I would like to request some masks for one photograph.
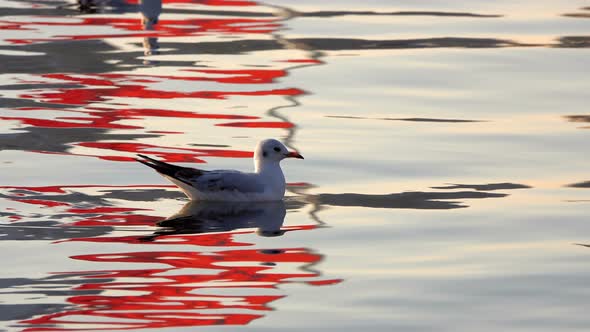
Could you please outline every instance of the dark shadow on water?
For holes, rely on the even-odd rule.
[[[581,9],[580,7],[580,12],[574,13],[568,13],[562,15],[566,17],[577,18],[590,18],[590,12],[590,7],[582,7]]]
[[[60,303],[44,303],[40,304],[0,304],[0,321],[10,321],[21,320],[38,315],[44,315],[57,313],[64,310],[69,307],[69,305]],[[4,281],[0,279],[0,286],[4,289],[10,289],[5,287],[5,285],[9,287]],[[35,281],[31,279],[31,283],[24,283],[22,286],[30,287]],[[0,330],[3,332],[8,330]],[[16,292],[10,292],[14,294]]]
[[[584,182],[580,182],[566,185],[566,187],[577,188],[590,188],[590,181],[582,181]]]
[[[454,119],[450,119],[428,118],[380,118],[380,120],[398,121],[419,122],[429,122],[450,123],[467,123],[480,122],[484,122],[486,121],[478,120]]]
[[[55,41],[41,44],[0,46],[0,50],[7,50],[43,53],[43,55],[22,56],[0,55],[0,71],[4,73],[99,73],[110,72],[122,69],[128,70],[142,66],[137,59],[143,53],[135,51],[120,51],[101,40],[78,40],[74,41]],[[508,40],[489,38],[432,38],[397,40],[371,40],[347,38],[310,38],[284,39],[291,44],[303,44],[316,51],[391,49],[449,48],[489,48],[523,46],[533,46]],[[284,43],[276,40],[248,40],[213,42],[203,42],[192,44],[174,42],[165,40],[159,42],[160,54],[241,54],[252,52],[285,49]],[[193,66],[193,61],[184,62],[166,61],[166,66]],[[113,51],[117,51],[117,64],[111,63]],[[565,40],[568,44],[561,43],[564,48],[572,43]]]
[[[462,48],[489,48],[515,46],[529,46],[508,40],[489,38],[459,38],[447,37],[445,38],[434,38],[387,40],[372,40],[349,38],[296,38],[286,39],[291,43],[295,44],[299,43],[307,45],[310,48],[318,51],[357,50],[382,49],[406,49],[429,48],[457,47]],[[175,54],[193,54],[197,53],[210,54],[240,54],[250,52],[283,49],[282,43],[272,40],[257,40],[250,39],[246,40],[225,42],[204,42],[192,45],[188,49],[186,44],[170,42],[162,43],[162,48],[171,48],[175,49]]]
[[[532,188],[526,185],[506,182],[507,183],[477,184],[453,184],[446,186],[431,187],[431,188],[444,190],[467,189],[471,189],[476,191],[423,192],[418,191],[384,194],[369,194],[353,193],[331,194],[309,194],[306,192],[314,186],[309,185],[289,188],[290,191],[315,206],[314,210],[310,213],[312,218],[317,219],[317,213],[326,207],[331,206],[340,206],[397,209],[450,209],[465,208],[469,206],[463,201],[471,199],[500,198],[508,196],[508,194],[502,193],[492,193],[486,191],[523,189]]]
[[[590,123],[590,115],[568,115],[570,116],[565,116],[566,119],[571,122],[586,122]]]
[[[120,65],[108,63],[115,58],[110,52],[118,51],[118,49],[101,40],[79,40],[75,41],[54,41],[47,43],[24,45],[6,45],[0,46],[0,50],[11,50],[38,53],[42,53],[42,55],[21,56],[0,55],[0,72],[5,73],[29,73],[33,74],[46,73],[83,73],[112,72],[120,69]],[[143,54],[140,52],[122,52],[115,57],[127,65],[135,67],[142,67],[135,58]]]
[[[28,278],[0,278],[0,289],[9,290],[11,294],[29,298],[34,297],[49,299],[53,297],[59,298],[69,296],[91,296],[101,293],[97,290],[84,290],[75,288],[88,282],[82,278],[92,275],[88,273],[74,274],[76,273],[53,275],[36,279]],[[68,309],[72,305],[60,303],[40,303],[36,304],[0,304],[0,321],[8,321],[21,320],[40,315],[51,315]],[[114,280],[107,278],[96,279],[97,282],[109,282]]]
[[[99,227],[95,226],[91,227],[80,227],[72,226],[64,227],[60,222],[48,220],[49,221],[36,221],[18,222],[0,225],[0,240],[19,241],[33,240],[52,241],[83,237],[92,237],[105,235],[110,233],[115,229],[112,227]]]
[[[9,189],[9,193],[0,193],[0,198],[16,201],[22,200],[29,201],[35,201],[52,202],[47,206],[72,206],[78,208],[85,208],[108,207],[113,205],[109,200],[116,199],[132,202],[132,201],[153,202],[166,198],[171,199],[178,199],[186,197],[181,192],[174,190],[170,190],[140,186],[129,186],[136,188],[130,189],[115,186],[112,190],[109,186],[91,185],[82,185],[78,188],[85,188],[94,187],[99,189],[99,194],[87,194],[76,190],[77,186],[60,186],[38,187],[0,187],[3,189]],[[162,187],[170,187],[168,186],[159,186]]]
[[[44,53],[38,56],[20,56],[0,55],[0,71],[4,73],[39,73],[62,72],[84,73],[107,72],[118,70],[123,65],[130,65],[140,67],[136,58],[142,54],[138,52],[122,52],[110,45],[100,40],[82,40],[78,41],[54,41],[50,43],[12,46],[0,46],[0,49]],[[439,48],[451,47],[456,48],[490,48],[516,46],[528,46],[514,41],[490,38],[433,38],[398,40],[370,40],[346,38],[311,38],[285,39],[294,44],[304,44],[317,51],[388,49]],[[160,42],[160,47],[171,51],[161,51],[161,54],[239,54],[250,52],[285,49],[279,41],[273,40],[254,40],[253,39],[225,42],[202,42],[194,44],[178,43],[167,41]],[[117,59],[120,63],[114,64],[109,62],[113,57],[109,52],[117,51]],[[178,63],[166,61],[169,66],[178,65]],[[192,62],[187,62],[183,64],[191,66]],[[133,68],[125,67],[126,71]]]
[[[140,189],[107,189],[101,190],[101,197],[105,199],[117,199],[126,201],[151,202],[163,199],[176,199],[178,200],[185,199],[185,195],[181,192],[175,190],[139,188]]]
[[[527,185],[512,183],[494,183],[490,184],[450,184],[447,186],[442,186],[430,187],[433,189],[445,189],[449,190],[460,189],[471,189],[479,191],[492,191],[496,190],[519,189],[528,189],[533,188]]]
[[[395,193],[383,195],[370,195],[349,193],[341,194],[320,194],[312,197],[312,201],[320,206],[326,205],[331,206],[365,207],[374,208],[405,209],[448,209],[465,208],[469,206],[455,200],[473,199],[494,198],[504,197],[508,194],[467,191],[442,193],[436,192],[411,192]]]
[[[0,90],[22,90],[43,89],[72,89],[83,88],[85,85],[67,84],[61,83],[49,84],[40,83],[38,84],[18,84],[4,85],[0,85]],[[22,100],[20,99],[15,99],[15,102]],[[23,105],[19,105],[16,107],[23,107]]]
[[[3,107],[8,109],[12,108],[31,107],[39,107],[61,109],[69,107],[70,105],[51,103],[41,102],[34,100],[29,99],[11,98],[4,98],[0,97],[0,102]]]
[[[0,134],[0,150],[40,151],[49,152],[66,152],[73,147],[73,143],[88,141],[96,142],[106,140],[128,140],[130,141],[141,138],[153,138],[163,136],[155,134],[117,134],[107,129],[93,128],[61,128],[39,127],[26,127],[14,132]]]
[[[412,118],[374,118],[354,116],[338,115],[330,115],[324,117],[331,118],[346,119],[369,120],[367,119],[374,120],[399,121],[416,122],[422,122],[445,123],[468,123],[487,122],[484,120],[477,120],[461,119],[427,118],[420,118],[416,117]]]
[[[427,16],[450,17],[461,17],[484,18],[496,18],[503,17],[503,15],[485,14],[480,14],[465,12],[452,12],[430,11],[398,11],[388,12],[366,11],[320,11],[316,12],[296,13],[296,16],[313,17],[330,17],[354,15],[361,16]]]
[[[569,48],[586,48],[590,47],[590,36],[564,36],[559,38],[558,39],[558,44],[554,45],[554,47]]]
[[[577,123],[583,123],[588,125],[580,127],[578,128],[582,129],[590,129],[590,115],[567,115],[569,116],[564,116],[565,119],[570,122]]]

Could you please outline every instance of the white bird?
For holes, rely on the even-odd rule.
[[[137,155],[142,158],[136,160],[152,168],[179,187],[191,200],[214,201],[277,201],[283,199],[285,192],[285,178],[279,163],[284,159],[289,158],[305,159],[297,152],[291,152],[280,142],[274,139],[266,139],[258,143],[254,153],[255,173],[247,173],[234,170],[214,170],[210,171],[178,166],[156,160],[143,155]]]

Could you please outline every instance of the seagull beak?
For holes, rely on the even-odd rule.
[[[286,158],[291,158],[304,159],[304,157],[297,152],[289,152],[286,156]]]

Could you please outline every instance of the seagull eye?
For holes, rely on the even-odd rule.
[[[282,150],[278,147],[274,147],[274,151],[276,152],[280,152]]]

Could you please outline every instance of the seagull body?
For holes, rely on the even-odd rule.
[[[298,152],[289,152],[281,142],[273,139],[268,139],[259,142],[254,153],[255,172],[248,173],[231,170],[216,170],[210,171],[173,165],[140,154],[138,161],[152,168],[179,187],[191,200],[206,201],[277,201],[283,199],[285,191],[285,179],[279,163],[286,158],[293,158],[304,159]]]

